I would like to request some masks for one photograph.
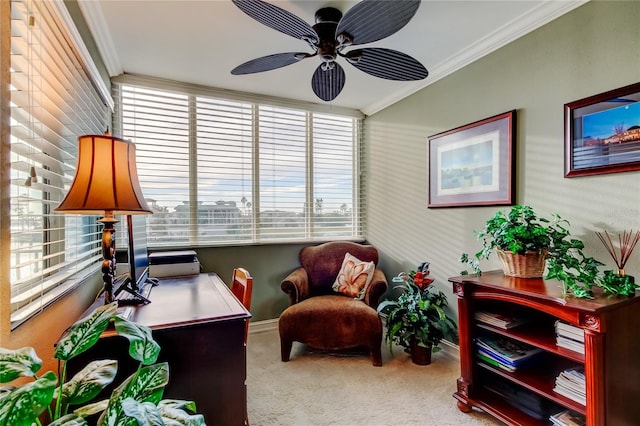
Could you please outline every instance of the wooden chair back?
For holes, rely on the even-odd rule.
[[[231,288],[232,292],[245,307],[249,311],[251,307],[252,288],[253,280],[250,274],[246,269],[242,268],[236,268],[233,272]]]
[[[253,280],[249,272],[243,268],[235,268],[233,271],[231,290],[236,297],[245,307],[250,312],[251,306]],[[246,321],[245,344],[247,339],[249,320]]]

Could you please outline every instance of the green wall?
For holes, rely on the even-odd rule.
[[[249,271],[253,278],[252,307],[251,305],[252,321],[257,321],[277,318],[282,311],[288,306],[288,297],[280,288],[281,281],[294,269],[299,265],[298,258],[298,253],[305,246],[302,244],[282,244],[278,245],[260,245],[210,248],[195,248],[204,272],[216,272],[228,285],[231,281],[232,272],[235,267],[244,267]]]
[[[640,227],[640,172],[630,172],[566,179],[564,175],[563,105],[569,102],[640,81],[640,1],[595,1],[584,5],[409,97],[366,119],[367,187],[368,240],[380,249],[383,268],[389,277],[401,270],[413,268],[422,260],[429,260],[437,284],[451,295],[447,278],[456,275],[463,269],[458,260],[462,252],[475,253],[480,247],[473,234],[500,207],[480,207],[427,209],[428,165],[428,136],[514,109],[518,110],[517,153],[517,203],[531,205],[543,214],[556,213],[571,221],[571,231],[586,242],[586,253],[614,266],[594,232],[603,228],[615,233]],[[640,250],[636,250],[626,269],[632,275],[640,275]],[[499,269],[498,261],[481,264],[484,270]],[[456,308],[454,296],[449,299]]]

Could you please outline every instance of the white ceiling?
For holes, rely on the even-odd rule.
[[[242,12],[229,0],[79,0],[80,6],[112,77],[123,73],[146,75],[229,90],[248,92],[322,104],[310,88],[311,76],[319,63],[317,58],[310,58],[286,67],[261,73],[235,76],[229,73],[234,67],[256,57],[285,52],[311,51],[306,43],[267,27]],[[385,39],[359,47],[383,47],[398,50],[414,57],[428,69],[430,74],[425,80],[405,82],[385,80],[368,75],[339,59],[346,73],[345,89],[330,105],[357,109],[369,115],[417,91],[506,44],[581,5],[588,0],[446,0],[442,1],[424,0],[413,19],[397,33]],[[329,6],[336,7],[344,13],[358,2],[354,0],[267,0],[313,25],[316,9]]]

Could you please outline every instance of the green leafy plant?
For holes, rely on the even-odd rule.
[[[479,264],[479,258],[475,256],[470,256],[466,253],[462,253],[459,259],[460,262],[467,265],[472,269],[473,273],[477,275],[481,275],[481,270]],[[463,275],[468,275],[470,271],[462,270],[461,273]]]
[[[571,236],[568,228],[569,222],[555,213],[551,219],[538,216],[532,207],[524,205],[515,205],[508,211],[499,211],[490,219],[486,223],[484,229],[476,233],[477,237],[482,243],[482,249],[473,257],[464,252],[460,258],[461,262],[472,267],[475,273],[480,273],[479,260],[488,259],[495,250],[509,251],[518,255],[523,255],[528,252],[542,253],[545,257],[547,270],[546,279],[557,279],[563,283],[563,291],[576,297],[592,297],[592,288],[599,278],[598,267],[603,264],[592,257],[588,257],[583,253],[584,243],[580,240]],[[469,273],[463,270],[462,274]]]
[[[410,349],[413,342],[422,347],[432,347],[433,352],[440,351],[439,344],[441,340],[448,337],[457,339],[457,327],[455,322],[447,316],[444,309],[448,306],[446,295],[440,291],[434,290],[431,284],[433,280],[428,278],[421,272],[411,272],[409,273],[402,273],[393,278],[393,282],[400,283],[393,288],[403,291],[397,299],[382,301],[378,307],[378,311],[385,319],[386,334],[385,339],[391,351],[394,342],[404,348],[405,352],[410,353]]]
[[[604,274],[598,284],[604,289],[605,293],[614,295],[629,296],[634,295],[636,290],[640,288],[635,282],[635,278],[625,273],[625,266],[631,254],[640,240],[640,231],[633,232],[633,230],[628,232],[625,230],[622,235],[618,235],[618,251],[609,233],[605,229],[604,233],[596,232],[596,234],[607,250],[616,265],[617,271],[604,271]]]
[[[117,306],[116,302],[100,307],[84,318],[73,324],[57,344],[54,356],[58,361],[59,380],[51,370],[38,377],[42,362],[33,349],[29,347],[12,350],[0,348],[0,383],[9,383],[21,377],[29,377],[34,380],[22,384],[3,387],[0,391],[0,426],[26,426],[47,424],[51,426],[87,425],[87,417],[100,414],[97,422],[98,426],[177,425],[205,425],[203,416],[195,414],[195,403],[187,401],[162,400],[163,390],[168,382],[169,370],[167,363],[156,363],[160,350],[159,345],[153,340],[150,329],[116,316]],[[67,381],[67,362],[93,346],[112,321],[117,333],[129,340],[129,355],[139,363],[137,370],[113,391],[109,399],[92,402],[102,390],[114,381],[117,370],[117,361],[111,360],[93,361]]]
[[[604,274],[598,282],[598,285],[608,294],[620,296],[630,296],[634,295],[636,290],[640,288],[635,282],[634,277],[619,274],[614,271],[604,271]]]

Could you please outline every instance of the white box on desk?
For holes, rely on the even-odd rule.
[[[156,252],[149,254],[149,276],[155,278],[174,277],[196,275],[201,272],[201,267],[195,251],[191,250],[179,250],[177,251]]]
[[[166,264],[151,264],[149,267],[149,277],[156,278],[173,277],[195,275],[199,274],[201,270],[200,264],[197,260],[193,262]]]

